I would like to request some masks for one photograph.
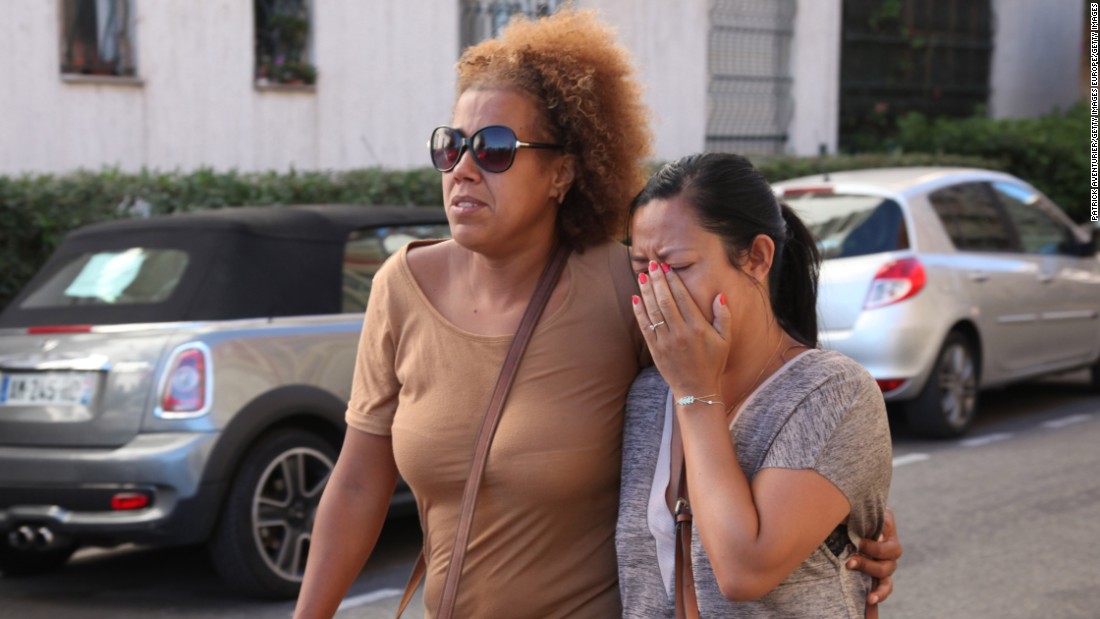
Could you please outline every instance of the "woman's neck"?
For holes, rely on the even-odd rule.
[[[734,417],[749,396],[755,390],[790,359],[792,351],[806,348],[785,332],[773,315],[769,313],[756,325],[747,325],[743,332],[743,339],[732,349],[723,378],[722,389],[722,400],[727,406],[727,416]],[[746,338],[744,334],[759,334]]]
[[[493,255],[475,252],[459,247],[458,259],[452,262],[450,271],[452,277],[469,301],[473,310],[497,314],[507,313],[514,310],[517,306],[526,307],[539,278],[549,260],[556,243],[555,238],[549,238],[544,241],[531,244],[505,254]]]

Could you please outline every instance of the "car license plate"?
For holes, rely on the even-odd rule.
[[[90,404],[94,395],[96,379],[96,373],[86,372],[35,372],[31,373],[14,373],[0,375],[0,406],[33,406],[54,405],[73,406]]]

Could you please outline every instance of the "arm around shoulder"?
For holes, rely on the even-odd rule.
[[[862,377],[842,370],[831,375],[797,403],[772,441],[761,467],[751,481],[753,511],[748,513],[746,530],[756,533],[740,544],[742,552],[729,552],[731,544],[707,544],[706,523],[697,511],[698,526],[723,594],[734,600],[756,599],[774,588],[814,551],[837,525],[846,521],[861,535],[876,535],[880,527],[891,470],[889,436],[880,394],[867,392]],[[728,531],[729,537],[744,535],[744,531]],[[713,513],[730,514],[726,508]]]
[[[358,575],[374,547],[385,519],[398,476],[390,437],[371,434],[349,427],[341,453],[323,494],[314,523],[305,575],[294,615],[295,619],[332,618],[350,586]]]
[[[818,455],[814,468],[838,486],[852,504],[848,527],[851,532],[861,538],[874,539],[882,532],[886,503],[892,476],[892,446],[888,420],[882,396],[875,383],[861,367],[851,381],[856,385],[846,410]]]

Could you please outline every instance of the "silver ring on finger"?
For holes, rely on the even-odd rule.
[[[648,327],[650,330],[655,332],[657,329],[659,327],[666,324],[664,320],[654,323],[650,324]]]

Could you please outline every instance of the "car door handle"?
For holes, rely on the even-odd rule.
[[[969,277],[972,281],[980,283],[989,280],[989,274],[984,271],[969,271]]]

